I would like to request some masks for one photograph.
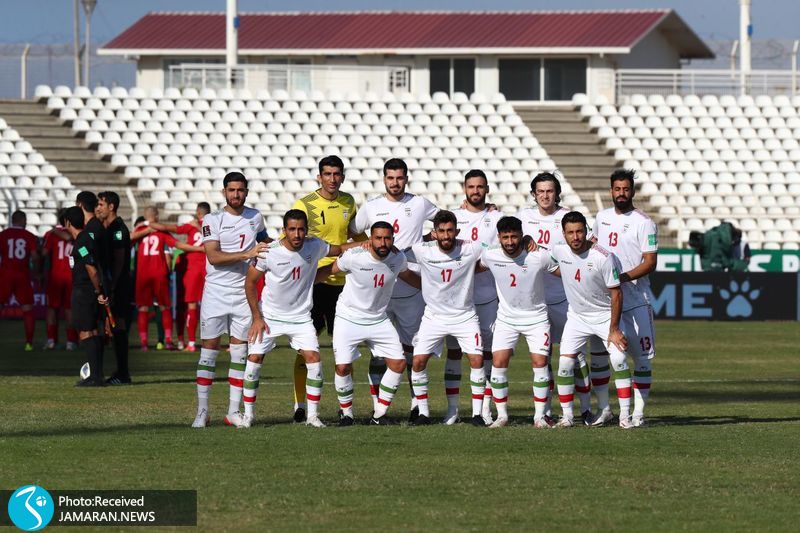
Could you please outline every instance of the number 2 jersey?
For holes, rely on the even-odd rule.
[[[202,242],[218,241],[221,252],[235,253],[248,250],[255,246],[259,239],[267,234],[262,215],[256,209],[245,207],[241,215],[232,214],[224,209],[205,215],[203,219],[202,230]],[[241,261],[233,264],[219,265],[213,265],[206,259],[206,284],[216,285],[228,288],[243,288],[249,262]]]
[[[538,244],[551,250],[557,245],[566,244],[561,224],[561,220],[570,210],[560,206],[552,215],[542,215],[537,206],[529,208],[522,208],[516,216],[522,221],[523,234],[529,236]],[[545,278],[545,284],[546,304],[551,305],[560,303],[567,299],[561,279],[549,273]]]
[[[615,254],[621,265],[621,272],[628,272],[641,264],[645,253],[654,253],[658,251],[657,226],[645,213],[637,209],[624,213],[618,214],[613,207],[598,212],[593,230],[593,234],[597,237],[598,243]],[[649,303],[650,286],[648,275],[622,284],[624,299],[623,311],[626,311]]]
[[[595,244],[582,254],[575,254],[568,245],[562,244],[554,247],[551,252],[551,257],[558,265],[569,305],[568,315],[576,315],[586,323],[597,324],[610,320],[611,300],[609,288],[619,287],[619,261],[614,254],[601,246]]]

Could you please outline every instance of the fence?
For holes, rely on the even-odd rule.
[[[71,45],[62,44],[52,45],[31,45],[26,60],[26,83],[22,83],[22,58],[25,44],[0,45],[0,98],[31,98],[36,86],[42,84],[53,86],[62,85],[75,86],[73,49]],[[136,61],[114,56],[97,56],[94,47],[90,56],[91,75],[90,86],[104,85],[109,87],[116,86],[130,87],[135,85],[136,73]],[[20,91],[24,85],[26,89],[24,96]]]
[[[409,73],[407,67],[375,67],[328,65],[270,64],[249,65],[245,64],[230,68],[222,64],[185,63],[170,66],[167,75],[167,87],[219,88],[228,87],[249,89],[255,91],[259,89],[295,91],[335,91],[343,93],[351,92],[400,93],[409,91]]]
[[[756,70],[743,74],[739,71],[719,69],[711,70],[675,69],[620,69],[615,72],[615,89],[617,102],[623,101],[625,96],[636,94],[659,94],[663,95],[674,94],[686,95],[691,94],[737,95],[741,94],[764,95],[798,95],[798,76],[796,70]]]

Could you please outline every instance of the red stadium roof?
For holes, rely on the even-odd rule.
[[[626,53],[645,36],[657,28],[677,47],[682,57],[714,57],[711,52],[673,10],[655,10],[516,12],[364,12],[342,13],[252,13],[240,15],[239,50],[267,54],[278,51],[289,54],[301,51],[316,51],[320,53],[392,53],[433,49],[465,53],[480,50],[502,50],[512,53],[526,50],[605,51],[611,53]],[[225,13],[149,13],[103,47],[102,54],[162,54],[166,52],[225,53]]]

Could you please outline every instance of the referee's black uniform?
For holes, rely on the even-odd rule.
[[[106,273],[106,292],[111,301],[111,309],[116,321],[116,327],[113,332],[113,341],[117,367],[116,372],[107,380],[111,384],[123,384],[130,383],[130,374],[128,364],[128,353],[129,349],[127,325],[125,323],[130,313],[131,297],[132,291],[130,270],[131,260],[131,250],[130,233],[122,218],[117,216],[105,229]]]
[[[98,274],[102,279],[102,271],[99,267],[96,242],[85,229],[76,236],[71,256],[73,280],[72,301],[72,326],[80,332],[88,332],[98,330],[100,311],[96,293],[86,268],[86,264],[98,268]],[[87,381],[95,385],[103,385],[103,336],[96,335],[80,341],[86,350],[91,371],[90,377]]]

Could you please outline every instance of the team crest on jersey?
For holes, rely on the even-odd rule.
[[[343,209],[342,212],[343,219],[346,220],[348,219],[349,211],[348,209]]]
[[[628,231],[630,225],[628,224],[624,224],[623,227],[623,233],[627,232],[627,229]]]
[[[405,214],[407,217],[411,217],[411,211],[412,211],[410,207],[405,207]]]

